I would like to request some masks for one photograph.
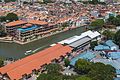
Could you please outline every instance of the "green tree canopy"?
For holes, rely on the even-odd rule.
[[[120,46],[120,30],[116,32],[114,38],[115,43]]]
[[[66,67],[70,65],[70,62],[68,58],[65,58],[64,61]]]
[[[90,44],[90,49],[94,49],[94,47],[98,45],[98,42],[96,41],[92,41]]]
[[[87,3],[91,4],[95,4],[93,5],[100,4],[105,5],[106,3],[105,2],[101,2],[98,0],[94,0],[84,1],[78,0],[78,2],[83,2],[85,4],[89,4]]]
[[[7,35],[4,31],[0,30],[0,37],[6,37]]]
[[[44,73],[40,74],[38,78],[36,79],[39,80],[74,80],[79,76],[75,75],[76,76],[72,75],[71,76],[63,75],[59,72],[61,71],[58,71],[61,69],[57,67],[61,65],[55,64],[50,64],[46,67],[47,69],[47,73]],[[55,71],[54,69],[55,67]],[[53,68],[53,69],[52,70],[52,68]],[[48,69],[49,69],[49,70],[48,71]],[[58,70],[58,69],[59,69],[59,70]]]
[[[76,61],[75,65],[75,69],[77,73],[82,74],[87,74],[89,72],[91,63],[83,59],[78,59],[80,60]]]
[[[108,39],[113,39],[115,34],[114,32],[107,30],[106,30],[102,33],[108,41]]]
[[[40,75],[37,79],[38,80],[62,80],[62,76],[60,75],[58,75],[48,74],[43,73],[41,74]]]
[[[46,66],[47,73],[51,73],[49,74],[54,73],[59,73],[61,71],[62,67],[58,64],[50,64]]]
[[[92,80],[92,79],[86,76],[81,76],[77,78],[75,79],[77,80]]]
[[[62,76],[61,75],[57,75],[49,74],[42,73],[42,75],[41,73],[37,79],[38,80],[62,80]]]
[[[59,74],[60,75],[52,74],[48,74],[42,73],[42,75],[41,73],[37,79],[38,80],[76,80],[76,78],[80,77],[78,76],[74,75],[76,76],[72,75],[70,76]]]
[[[51,0],[43,0],[43,1],[45,4],[54,2]]]
[[[91,25],[90,29],[94,29],[92,30],[102,28],[104,24],[104,20],[102,19],[98,19],[94,21],[91,23]]]
[[[8,13],[6,17],[6,20],[10,20],[8,21],[12,22],[10,21],[14,21],[18,20],[18,16],[16,14],[12,13]]]
[[[92,78],[92,80],[113,80],[113,77],[115,77],[115,70],[112,66],[103,64],[104,63],[95,63],[91,65],[91,70],[89,71],[88,76]]]
[[[4,59],[0,58],[0,67],[4,66]]]
[[[99,4],[99,1],[97,0],[91,0],[93,1],[89,1],[89,3],[94,4]]]
[[[120,24],[120,15],[115,16],[117,17],[111,16],[107,19],[107,23],[113,25],[119,26]]]
[[[5,22],[6,20],[6,16],[0,16],[0,22]]]
[[[5,0],[5,2],[15,2],[17,0]]]

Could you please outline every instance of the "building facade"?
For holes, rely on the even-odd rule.
[[[4,28],[6,33],[9,35],[13,36],[15,40],[17,40],[21,42],[24,42],[39,38],[40,37],[42,37],[48,34],[52,34],[54,32],[59,29],[56,25],[52,24],[48,24],[47,22],[35,20],[30,20],[28,21],[17,21],[11,22],[7,24],[6,24]]]

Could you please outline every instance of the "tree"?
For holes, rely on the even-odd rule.
[[[43,0],[43,1],[45,4],[54,2],[51,0]]]
[[[12,13],[8,13],[6,17],[6,20],[9,20],[10,22],[18,20],[18,16],[16,14]]]
[[[107,19],[107,23],[113,25],[119,26],[120,24],[120,15],[115,16],[117,17],[111,16]]]
[[[80,60],[76,61],[75,66],[75,71],[80,74],[87,74],[89,72],[91,63],[83,59],[78,59]]]
[[[116,32],[114,38],[115,43],[120,46],[120,30]]]
[[[88,0],[90,1],[82,1],[84,4],[89,4],[87,3],[91,4],[95,4],[93,5],[100,4],[105,5],[106,3],[105,2],[101,2],[98,0],[90,0],[92,1]],[[82,0],[78,0],[80,3],[81,1]]]
[[[108,39],[113,39],[115,34],[114,32],[107,30],[106,30],[102,33],[108,41]]]
[[[59,64],[50,64],[46,66],[46,69],[47,73],[51,74],[52,72],[52,74],[55,73],[56,74],[60,72],[62,68]]]
[[[0,66],[1,68],[4,64],[4,62],[1,58],[0,60]]]
[[[79,80],[77,78],[80,76],[78,75],[70,75],[72,76],[63,75],[60,73],[61,67],[59,64],[50,64],[46,66],[47,73],[43,73],[38,76],[40,77],[37,77],[37,80],[77,80],[75,79]],[[83,80],[89,80],[87,76],[87,79],[86,77],[84,78],[83,76]],[[58,68],[58,66],[59,66],[59,67]]]
[[[37,79],[38,80],[46,80],[47,74],[43,73],[42,74],[41,73]]]
[[[104,63],[95,63],[91,65],[91,69],[88,74],[89,77],[93,79],[91,80],[113,80],[113,77],[115,77],[115,70],[112,66],[103,64]]]
[[[98,29],[102,28],[104,24],[104,20],[102,19],[98,19],[94,21],[91,23],[91,29],[94,29],[92,30],[97,29]]]
[[[7,35],[4,31],[0,31],[0,37],[6,37]]]
[[[63,22],[62,27],[69,27],[69,24],[68,23],[64,23]]]
[[[93,0],[88,2],[91,4],[99,4],[99,1],[97,0]]]
[[[5,0],[5,2],[15,2],[17,0]]]
[[[46,73],[48,74],[42,73],[42,75],[41,73],[37,79],[38,80],[77,80],[75,79],[79,77],[77,75],[73,75],[69,76],[60,74],[61,75],[50,74]]]
[[[70,65],[70,62],[68,58],[67,58],[63,60],[65,61],[64,62],[66,67]]]
[[[92,80],[92,79],[86,76],[81,76],[77,78],[75,79],[77,80]]]
[[[61,75],[57,75],[49,74],[42,73],[42,75],[41,73],[37,79],[38,80],[62,80],[62,76]]]
[[[4,16],[0,16],[0,22],[5,22],[6,21],[6,17]]]
[[[98,45],[98,42],[96,41],[92,41],[90,44],[90,49],[94,49],[94,47]]]

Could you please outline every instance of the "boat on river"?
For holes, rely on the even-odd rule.
[[[32,53],[32,50],[29,50],[25,52],[25,55],[28,55]]]

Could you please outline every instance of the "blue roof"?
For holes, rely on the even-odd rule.
[[[95,46],[94,50],[99,50],[97,51],[102,50],[110,50],[109,46],[99,45],[97,46]]]
[[[116,59],[120,58],[120,52],[109,52],[108,57],[111,57],[112,59]]]
[[[74,66],[76,61],[79,59],[83,59],[90,60],[94,58],[95,56],[96,55],[89,51],[85,52],[80,54],[76,57],[71,60],[70,64]]]
[[[105,42],[106,45],[110,47],[114,46],[118,46],[114,43],[113,42],[112,40],[109,40]]]
[[[92,61],[96,62],[100,62],[106,64],[108,64],[112,66],[117,70],[119,70],[120,68],[120,62],[116,60],[104,59],[95,59]]]
[[[116,72],[117,75],[120,75],[120,69],[117,69]]]
[[[34,26],[26,28],[19,28],[18,30],[22,32],[24,32],[36,29],[37,28],[39,27],[35,25]]]
[[[114,78],[114,80],[120,80],[120,78]]]

